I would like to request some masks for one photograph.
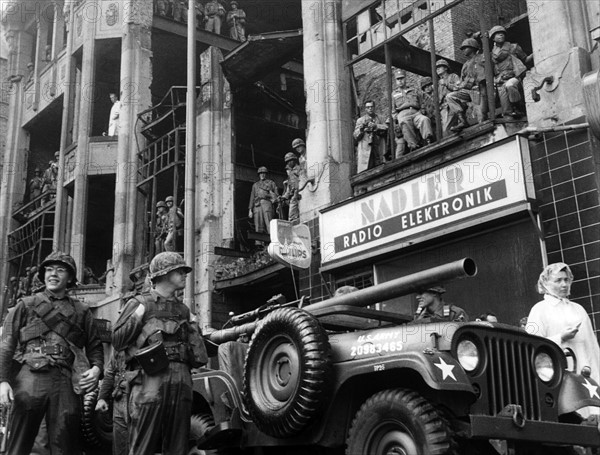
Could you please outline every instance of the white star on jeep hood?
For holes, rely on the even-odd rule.
[[[600,399],[600,395],[598,393],[598,389],[599,387],[592,384],[586,379],[583,380],[586,382],[581,384],[587,389],[590,394],[590,398],[597,397]]]
[[[452,371],[456,365],[452,365],[448,364],[440,357],[439,359],[440,363],[434,363],[435,366],[439,368],[442,372],[442,379],[445,381],[446,377],[450,377],[454,380],[457,381],[457,380]]]

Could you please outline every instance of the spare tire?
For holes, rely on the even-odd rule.
[[[112,446],[112,402],[110,403],[111,407],[108,412],[96,412],[95,407],[98,399],[99,389],[97,388],[93,391],[88,393],[83,396],[83,406],[81,424],[82,432],[85,446],[94,449],[101,449],[106,453],[110,453]]]
[[[327,335],[317,320],[307,312],[297,308],[280,308],[267,315],[261,322],[252,337],[245,363],[244,382],[244,394],[249,412],[258,428],[263,432],[272,436],[282,438],[293,436],[302,430],[319,411],[329,388],[331,372],[331,350]]]

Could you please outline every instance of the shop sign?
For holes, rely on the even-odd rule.
[[[309,229],[305,224],[293,224],[287,221],[276,219],[270,221],[270,232],[271,242],[268,247],[268,254],[276,261],[290,267],[297,269],[305,269],[309,268],[311,261],[311,237]]]
[[[321,213],[320,218],[320,231],[322,263],[326,264],[359,253],[368,252],[381,246],[399,242],[401,247],[418,242],[425,234],[442,228],[446,231],[460,228],[467,222],[494,215],[499,217],[505,214],[504,210],[523,202],[533,195],[530,166],[527,161],[524,166],[521,151],[522,137],[499,145],[475,155],[470,156],[397,185],[365,196]]]

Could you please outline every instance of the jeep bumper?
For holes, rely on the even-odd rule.
[[[516,425],[511,417],[498,417],[479,415],[470,415],[469,438],[512,440],[531,442],[535,442],[552,445],[577,445],[587,447],[600,447],[600,433],[596,424],[573,424],[526,420],[520,426]]]

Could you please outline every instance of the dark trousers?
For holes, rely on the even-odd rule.
[[[156,452],[160,452],[164,455],[179,455],[188,453],[192,396],[192,384],[190,370],[186,363],[170,362],[168,369],[159,374],[150,376],[142,372],[133,382],[130,394],[130,455],[152,455]]]
[[[9,436],[7,448],[7,455],[21,455],[30,453],[41,423],[45,415],[48,431],[48,436],[51,453],[55,455],[77,455],[82,454],[80,434],[81,401],[79,396],[75,394],[72,387],[70,371],[57,367],[51,367],[48,371],[34,372],[27,365],[23,365],[15,380],[13,388],[15,400],[13,404],[12,418],[9,424]]]
[[[127,395],[123,395],[119,400],[115,399],[113,402],[113,450],[112,455],[127,455],[129,451],[128,449],[129,445],[128,418],[128,404]]]

